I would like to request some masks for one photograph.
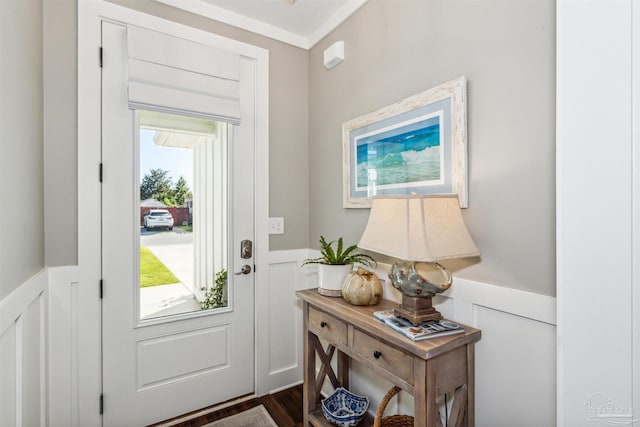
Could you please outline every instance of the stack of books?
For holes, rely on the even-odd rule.
[[[395,330],[414,341],[418,341],[428,339],[450,335],[464,333],[464,328],[458,324],[449,320],[432,321],[424,322],[418,326],[414,325],[407,320],[403,318],[395,316],[393,310],[382,310],[373,313],[374,317],[380,320]]]

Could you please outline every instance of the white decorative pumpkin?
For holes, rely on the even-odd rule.
[[[374,305],[379,303],[382,299],[383,289],[380,281],[377,275],[362,268],[358,267],[357,271],[349,273],[345,279],[342,288],[342,297],[349,303],[355,305]]]

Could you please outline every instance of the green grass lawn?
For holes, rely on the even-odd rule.
[[[187,232],[192,232],[193,230],[193,226],[191,225],[179,225],[175,227],[182,229]]]
[[[178,283],[180,282],[172,272],[146,247],[140,246],[140,287],[146,287]]]

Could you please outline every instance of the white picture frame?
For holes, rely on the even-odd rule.
[[[413,194],[457,194],[462,209],[468,207],[467,179],[466,80],[463,76],[344,123],[342,129],[343,179],[343,208],[369,208],[373,196]]]

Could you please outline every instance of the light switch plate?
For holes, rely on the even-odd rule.
[[[269,234],[284,234],[284,218],[280,217],[270,217],[269,220]]]

